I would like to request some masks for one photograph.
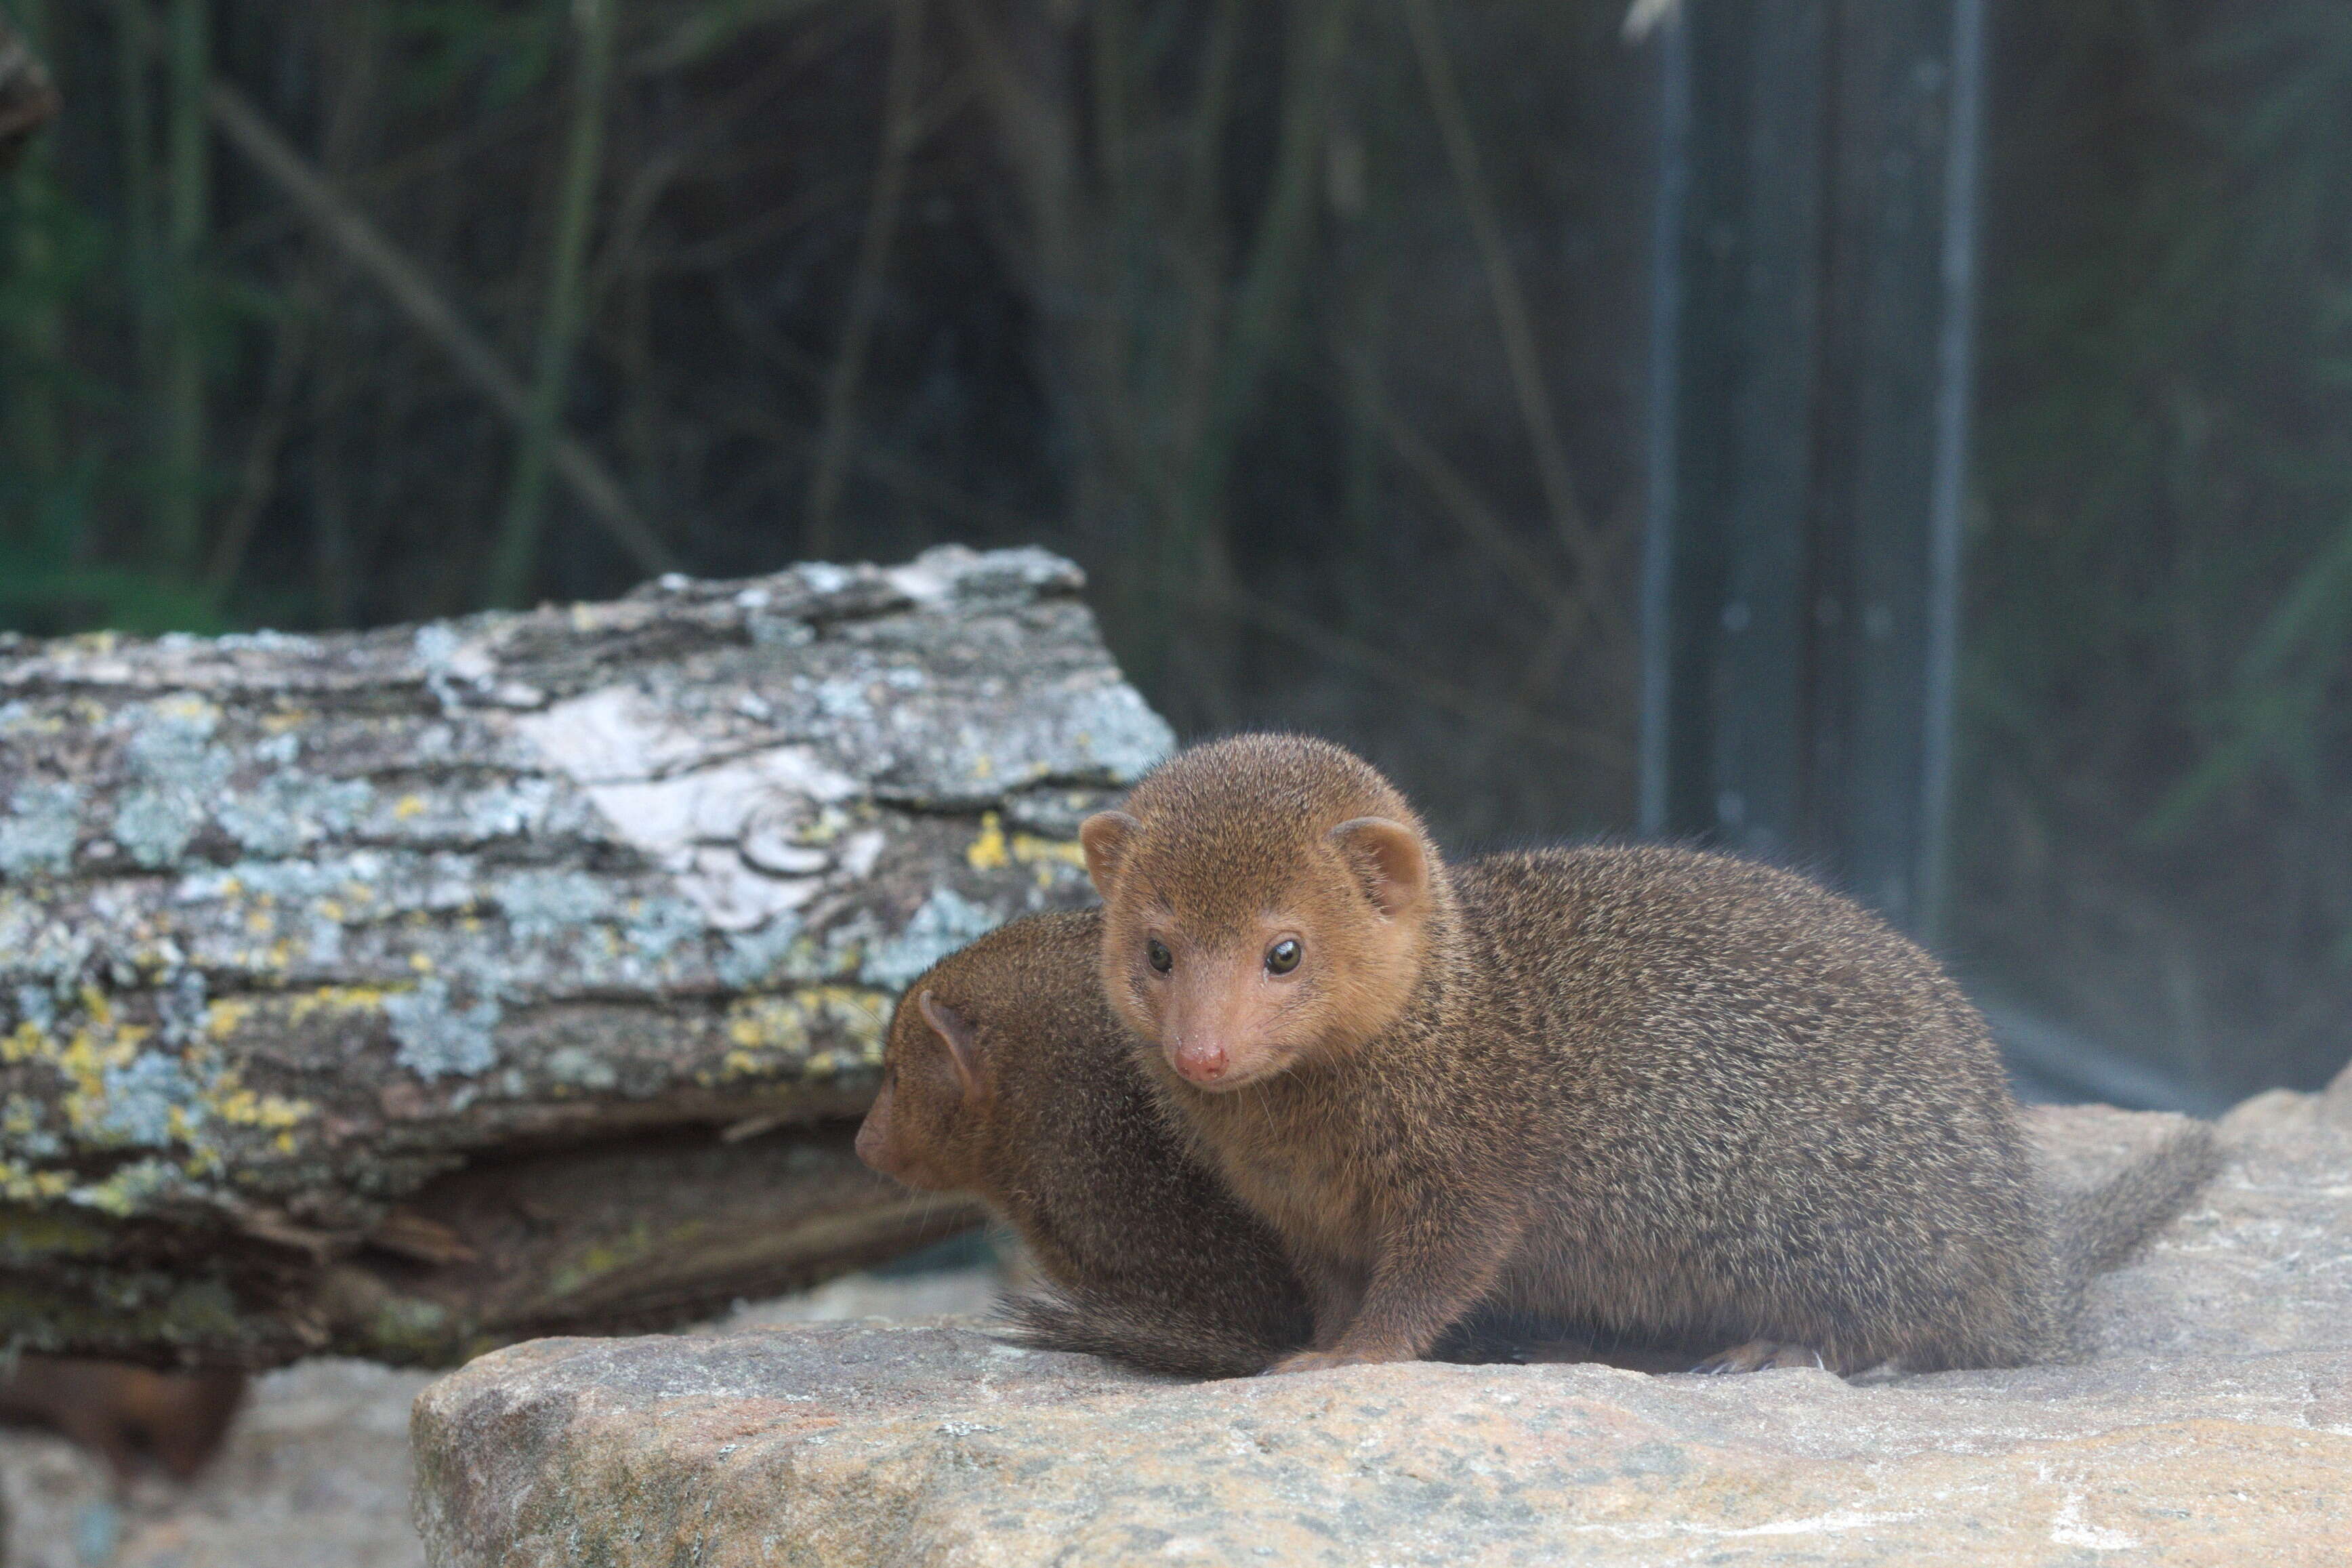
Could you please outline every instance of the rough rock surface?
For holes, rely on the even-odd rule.
[[[442,1364],[522,1334],[685,1322],[735,1296],[774,1293],[971,1223],[971,1212],[921,1202],[856,1167],[841,1136],[797,1129],[863,1110],[894,992],[934,958],[1013,914],[1087,897],[1074,825],[1159,756],[1172,738],[1110,663],[1067,563],[1032,549],[984,554],[947,547],[896,569],[810,565],[742,584],[665,580],[623,600],[353,635],[0,640],[0,1341],[79,1353],[272,1362],[322,1350]]]
[[[537,1342],[492,1353],[425,1390],[414,1412],[418,1523],[435,1564],[759,1564],[1803,1563],[2344,1563],[2352,1552],[2352,1072],[2322,1096],[2269,1095],[2246,1103],[2222,1123],[2234,1157],[2210,1191],[2137,1263],[2098,1284],[2090,1314],[2095,1354],[2076,1365],[1850,1381],[1803,1370],[1713,1380],[1583,1365],[1371,1367],[1277,1379],[1183,1384],[1127,1373],[1083,1357],[1020,1352],[971,1326],[841,1325],[737,1337]],[[2084,1179],[2155,1124],[2099,1109],[2042,1113],[2058,1181]]]
[[[425,1555],[411,1520],[407,1427],[411,1404],[431,1374],[322,1357],[257,1377],[219,1459],[191,1483],[181,1484],[151,1468],[121,1489],[100,1458],[47,1432],[0,1428],[0,1493],[11,1513],[0,1558],[9,1568],[420,1568]],[[999,1267],[983,1265],[905,1275],[851,1274],[794,1296],[738,1309],[706,1331],[719,1333],[875,1315],[899,1318],[984,1312],[1004,1277]]]

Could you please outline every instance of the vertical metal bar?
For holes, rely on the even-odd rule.
[[[1962,542],[1972,406],[1986,57],[1986,0],[1954,0],[1951,55],[1951,127],[1946,173],[1942,271],[1946,314],[1938,345],[1939,381],[1931,514],[1930,598],[1922,789],[1918,915],[1921,929],[1932,941],[1940,934],[1944,913],[1961,597]]]
[[[1726,103],[1714,110],[1711,145],[1737,182],[1723,221],[1740,237],[1722,274],[1717,358],[1732,470],[1724,499],[1725,577],[1718,600],[1692,605],[1693,627],[1714,644],[1712,766],[1705,801],[1709,830],[1727,846],[1776,860],[1804,854],[1811,773],[1807,742],[1816,699],[1810,672],[1810,522],[1822,395],[1839,368],[1826,359],[1830,307],[1822,233],[1835,213],[1834,94],[1838,46],[1832,0],[1755,0],[1746,37],[1727,37],[1724,77],[1736,87],[1744,114]]]
[[[1675,632],[1673,601],[1678,483],[1681,321],[1685,287],[1681,254],[1689,184],[1691,65],[1687,25],[1675,6],[1660,27],[1659,162],[1653,237],[1648,416],[1646,523],[1641,581],[1642,664],[1638,746],[1637,829],[1643,837],[1663,837],[1670,831],[1668,786]]]
[[[1960,502],[1963,496],[1984,0],[1717,0],[1686,7],[1666,31],[1653,328],[1650,531],[1644,561],[1640,825],[1644,833],[1700,836],[1734,849],[1808,865],[1915,930],[1930,914],[1949,776]]]

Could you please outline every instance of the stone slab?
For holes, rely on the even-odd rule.
[[[1714,1380],[1583,1365],[1386,1365],[1285,1378],[1187,1384],[1133,1374],[1085,1357],[1020,1352],[969,1322],[829,1324],[728,1339],[545,1340],[490,1354],[425,1391],[415,1408],[418,1522],[433,1563],[807,1565],[1668,1563],[2352,1563],[2352,1074],[2321,1096],[2264,1095],[2225,1119],[2229,1167],[2140,1261],[2098,1282],[2089,1312],[2094,1354],[2073,1365],[1849,1381],[1804,1370]],[[2075,1180],[2161,1127],[2096,1109],[2044,1122],[2044,1138],[2076,1152]]]

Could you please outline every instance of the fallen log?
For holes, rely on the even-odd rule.
[[[1171,734],[1111,665],[1066,563],[1039,552],[941,549],[898,569],[816,565],[730,584],[667,578],[622,600],[352,635],[0,640],[0,1342],[46,1352],[257,1368],[320,1351],[436,1365],[528,1335],[662,1326],[887,1257],[976,1223],[971,1207],[910,1196],[855,1163],[846,1128],[872,1095],[882,1026],[898,990],[933,958],[1009,916],[1087,899],[1075,825],[1168,748]]]

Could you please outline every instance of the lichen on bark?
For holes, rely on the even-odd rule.
[[[1167,750],[1171,735],[1109,662],[1067,564],[1040,552],[945,549],[893,569],[810,564],[747,583],[664,580],[622,600],[352,635],[0,639],[0,1339],[57,1350],[267,1362],[323,1347],[431,1361],[520,1332],[671,1318],[756,1285],[814,1278],[970,1221],[969,1210],[925,1210],[848,1163],[835,1128],[868,1099],[894,994],[932,959],[1005,917],[1087,898],[1074,826]],[[676,1194],[635,1218],[592,1194],[566,1204],[565,1161],[613,1173],[616,1158],[669,1171]],[[688,1220],[748,1193],[778,1215],[766,1247]],[[507,1169],[538,1195],[520,1226],[482,1206],[488,1173]],[[626,1255],[628,1288],[579,1258]]]

